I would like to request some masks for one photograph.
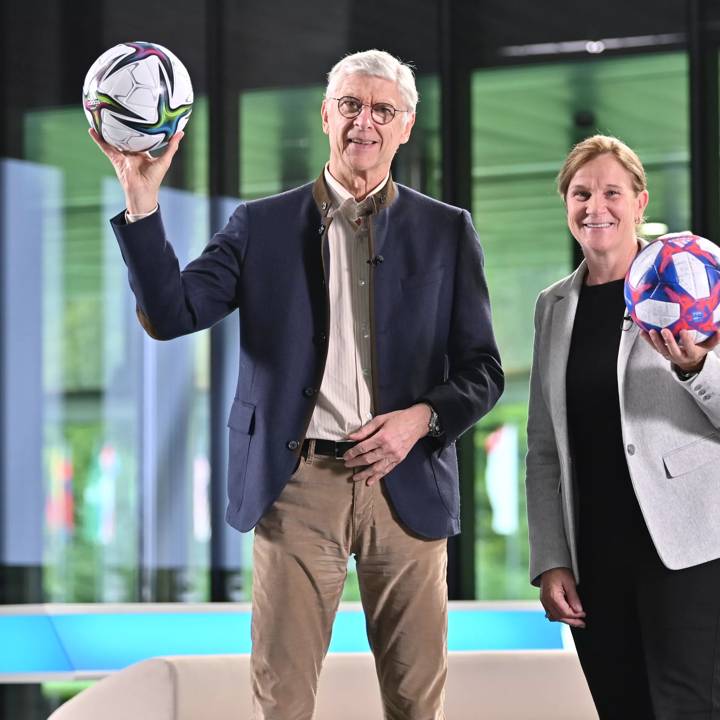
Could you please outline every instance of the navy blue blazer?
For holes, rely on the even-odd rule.
[[[181,271],[172,247],[165,236],[160,212],[128,225],[122,213],[111,221],[126,263],[140,321],[152,337],[165,340],[210,327],[238,307],[241,345],[237,390],[229,419],[228,522],[240,531],[250,531],[278,497],[296,467],[324,371],[329,313],[327,290],[329,198],[322,176],[317,182],[269,198],[240,203],[225,228],[214,236],[201,255]],[[459,533],[459,489],[455,439],[492,408],[503,390],[503,376],[493,330],[481,248],[468,212],[429,198],[391,180],[376,197],[377,213],[371,217],[368,259],[376,258],[370,273],[373,397],[374,414],[406,408],[422,399],[433,404],[445,433],[441,439],[423,438],[383,480],[400,521],[417,534],[433,539]]]

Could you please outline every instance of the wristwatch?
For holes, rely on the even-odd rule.
[[[685,382],[695,378],[698,375],[699,371],[690,371],[690,372],[683,370],[678,366],[673,363],[671,367],[673,371],[680,381]]]
[[[428,436],[433,437],[439,437],[443,435],[443,432],[438,414],[432,406],[428,405],[430,409],[430,417],[428,423]]]

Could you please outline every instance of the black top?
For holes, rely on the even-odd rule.
[[[581,573],[584,559],[592,558],[594,565],[606,558],[610,563],[627,556],[627,542],[634,538],[639,523],[644,526],[627,468],[622,440],[617,377],[617,359],[625,312],[622,279],[599,285],[582,287],[575,317],[566,373],[566,393],[569,442],[574,465],[578,506],[578,533]]]

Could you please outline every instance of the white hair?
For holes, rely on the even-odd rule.
[[[326,96],[333,96],[336,89],[347,76],[357,74],[382,78],[396,83],[402,102],[407,106],[400,109],[415,113],[418,97],[413,70],[411,65],[400,61],[392,55],[384,51],[374,49],[347,55],[335,64],[328,74],[328,81],[326,91]]]

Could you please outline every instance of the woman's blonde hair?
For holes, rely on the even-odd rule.
[[[598,134],[583,140],[574,146],[568,155],[557,177],[557,185],[560,196],[565,200],[571,180],[580,168],[597,157],[604,154],[610,154],[630,173],[632,180],[632,185],[636,195],[647,189],[647,180],[644,168],[637,154],[623,142],[612,136]]]

